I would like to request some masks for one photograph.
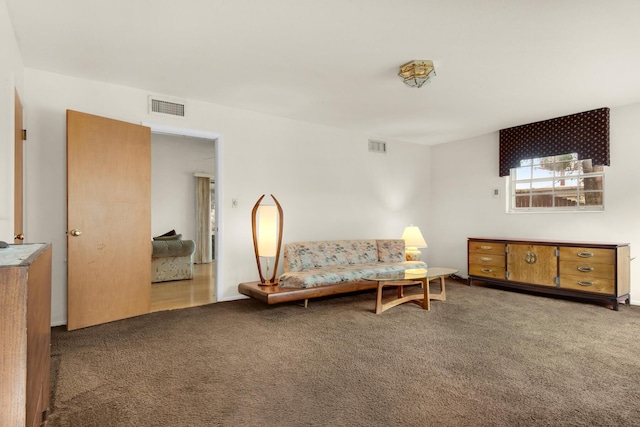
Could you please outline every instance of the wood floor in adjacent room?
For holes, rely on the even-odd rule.
[[[152,284],[151,297],[151,312],[179,309],[209,304],[215,302],[215,291],[214,280],[215,262],[207,264],[194,264],[194,278],[191,280],[184,280],[154,283]]]

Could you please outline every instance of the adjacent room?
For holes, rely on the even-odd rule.
[[[636,165],[640,150],[640,25],[640,1],[622,0],[595,3],[577,0],[539,1],[362,0],[311,2],[297,0],[178,2],[0,0],[0,267],[0,425],[99,426],[157,425],[178,426],[388,426],[639,425],[640,377],[639,182]]]
[[[154,249],[152,256],[151,311],[191,307],[215,302],[215,206],[215,175],[214,171],[215,141],[202,138],[161,134],[151,134],[151,226]]]

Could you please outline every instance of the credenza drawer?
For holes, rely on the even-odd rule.
[[[488,266],[505,267],[505,255],[486,254],[478,253],[469,253],[469,264],[475,264]]]
[[[613,265],[615,262],[615,251],[610,249],[591,248],[581,247],[560,247],[560,261],[584,261],[590,263],[609,264]]]
[[[505,255],[505,245],[500,243],[492,242],[472,241],[474,242],[469,242],[469,252],[474,253]]]
[[[469,275],[491,278],[505,279],[505,270],[504,266],[500,267],[475,264],[469,264]]]
[[[615,279],[605,279],[593,277],[589,278],[578,275],[565,275],[560,277],[560,288],[577,290],[596,293],[614,295],[615,291]]]
[[[583,277],[585,281],[594,278],[610,279],[611,280],[615,279],[615,269],[613,264],[599,263],[592,263],[588,260],[580,261],[564,261],[560,260],[560,276],[570,275]]]

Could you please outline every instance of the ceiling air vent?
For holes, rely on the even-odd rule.
[[[162,98],[155,96],[149,96],[149,113],[153,113],[169,115],[179,117],[185,117],[185,102],[178,99],[174,99]]]
[[[372,152],[386,154],[386,142],[381,141],[369,140],[368,143],[369,151]]]

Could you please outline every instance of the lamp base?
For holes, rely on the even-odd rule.
[[[278,285],[278,281],[277,279],[273,281],[265,280],[265,282],[258,282],[258,285],[261,286],[274,286]]]
[[[405,256],[407,261],[420,261],[421,259],[421,255],[422,255],[421,251],[414,247],[407,247],[405,250]]]

